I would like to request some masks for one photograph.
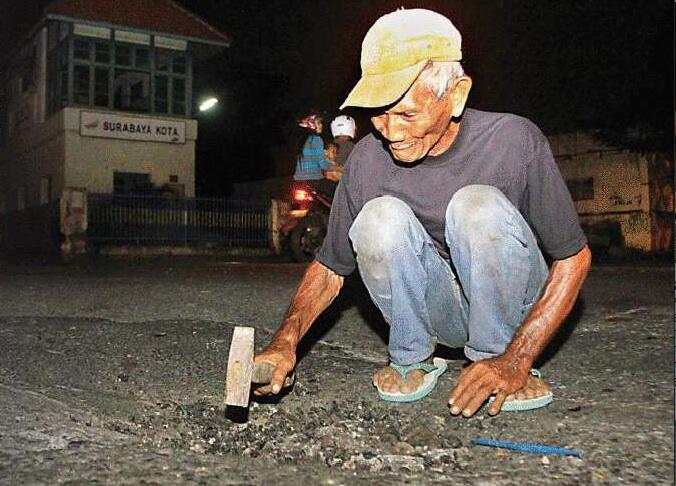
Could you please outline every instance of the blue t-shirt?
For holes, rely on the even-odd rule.
[[[330,170],[332,166],[331,162],[324,156],[324,145],[320,136],[316,134],[309,135],[304,144],[296,166],[296,170],[294,176],[294,180],[321,180],[323,177],[321,170]]]

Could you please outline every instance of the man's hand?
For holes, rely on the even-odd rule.
[[[331,181],[335,182],[339,182],[342,176],[342,170],[334,169],[335,170],[325,171],[324,174],[325,178]]]
[[[549,277],[541,296],[532,309],[526,320],[517,330],[505,352],[497,357],[476,362],[464,370],[449,399],[452,414],[456,415],[461,413],[466,417],[471,417],[492,394],[497,395],[488,410],[489,415],[496,415],[500,410],[506,398],[522,389],[529,381],[536,381],[523,393],[527,396],[535,391],[548,391],[547,386],[529,376],[531,366],[554,335],[572,308],[591,265],[591,252],[586,244],[578,253],[564,259],[554,261],[551,267]]]
[[[450,393],[449,401],[452,415],[461,414],[466,417],[472,416],[492,394],[496,394],[495,399],[488,410],[488,415],[496,415],[500,410],[503,403],[507,397],[523,387],[527,382],[530,367],[525,367],[517,361],[504,355],[476,362],[463,370],[458,382]]]
[[[263,362],[271,364],[274,368],[271,384],[254,389],[255,395],[264,395],[277,394],[283,388],[286,377],[294,369],[296,362],[296,348],[300,340],[308,330],[319,314],[326,309],[338,294],[343,284],[344,277],[340,276],[324,265],[314,260],[308,267],[292,301],[286,317],[269,344],[254,360],[256,363]]]
[[[285,380],[288,374],[294,369],[296,362],[296,351],[290,346],[273,342],[254,358],[255,363],[262,362],[270,363],[274,366],[274,370],[270,384],[255,388],[254,394],[260,396],[274,394],[278,394],[284,385]]]

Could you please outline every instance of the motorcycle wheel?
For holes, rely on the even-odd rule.
[[[302,262],[308,262],[313,260],[320,249],[322,245],[324,236],[323,230],[320,230],[321,236],[316,235],[317,229],[303,222],[293,229],[289,237],[289,248],[295,261]]]

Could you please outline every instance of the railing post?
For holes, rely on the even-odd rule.
[[[87,208],[87,192],[85,188],[65,188],[62,193],[60,201],[60,230],[64,237],[61,247],[62,255],[66,256],[76,254],[86,253]]]
[[[289,208],[288,202],[280,200],[272,199],[270,209],[270,242],[273,250],[276,255],[280,255],[282,252],[281,229],[283,223],[284,215],[288,212]]]
[[[188,207],[187,209],[188,200],[184,200],[183,209],[183,218],[184,240],[184,246],[188,246]]]

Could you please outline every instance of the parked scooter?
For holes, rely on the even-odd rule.
[[[282,227],[281,231],[285,238],[285,245],[295,261],[304,262],[313,260],[321,247],[327,231],[330,210],[332,201],[331,197],[306,184],[298,184],[293,187],[291,193],[291,208]]]

